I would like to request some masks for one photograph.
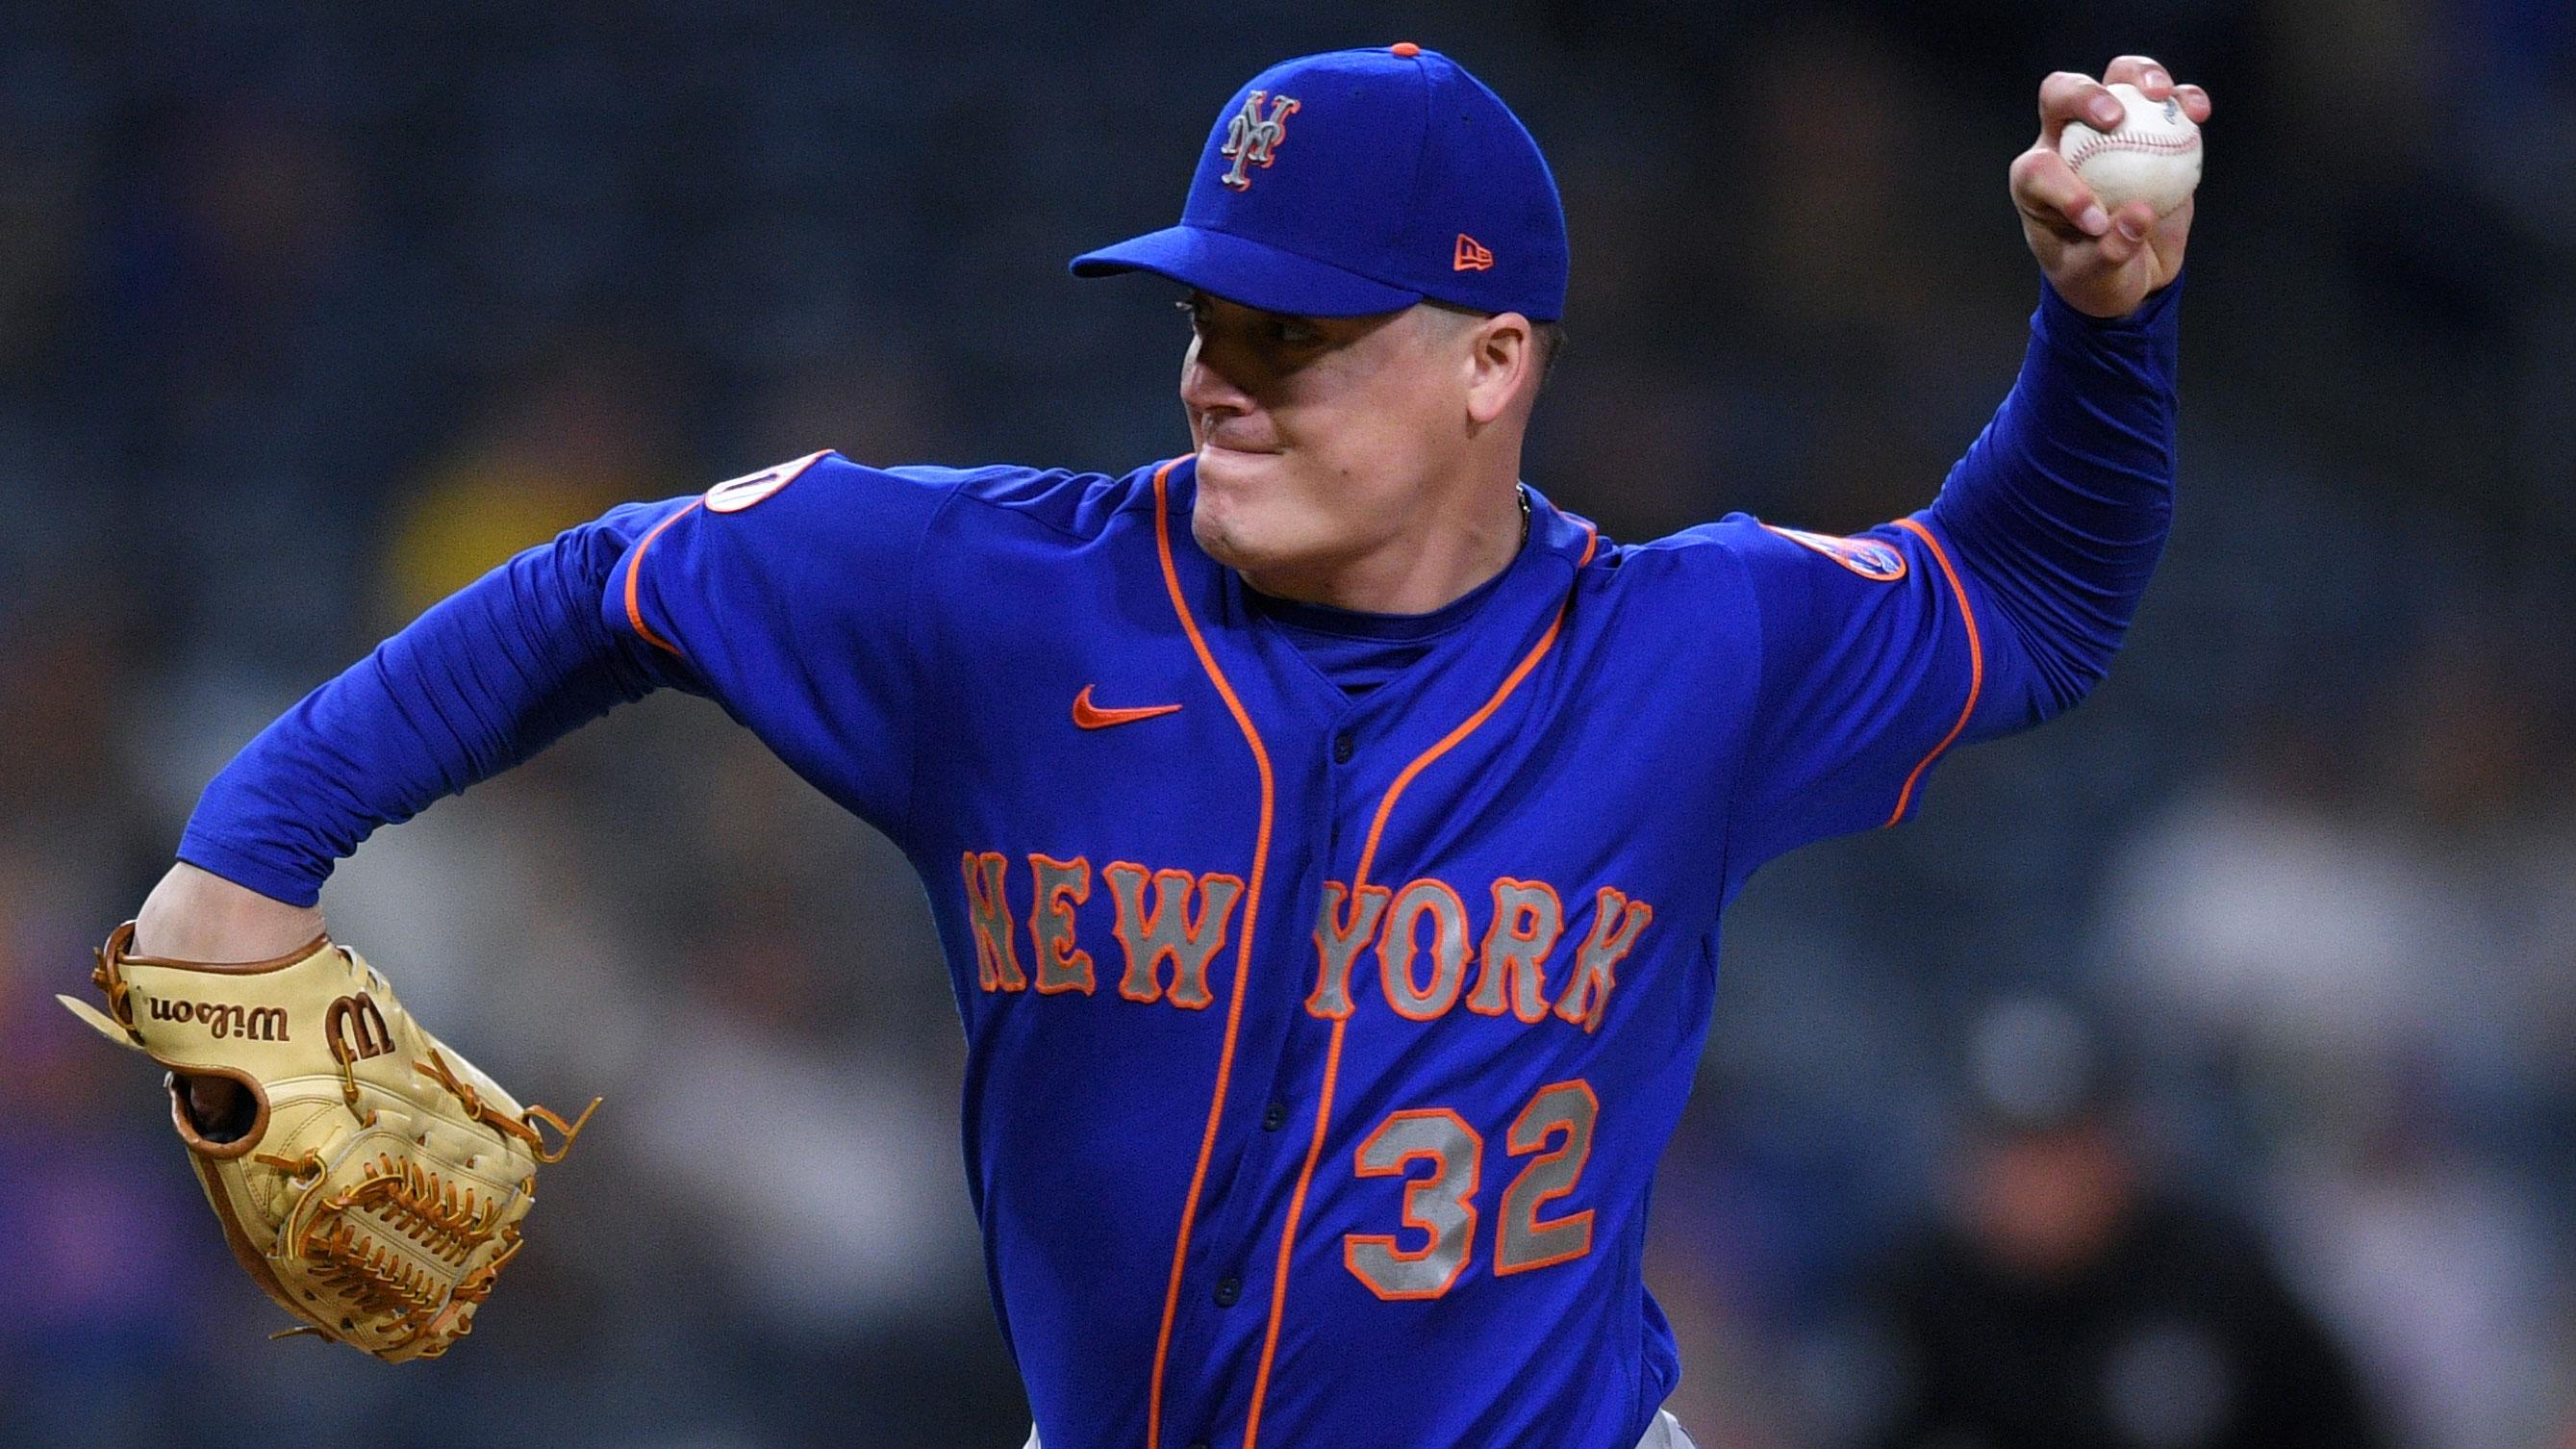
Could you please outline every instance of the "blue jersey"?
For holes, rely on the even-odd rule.
[[[1761,863],[1801,842],[1905,819],[1945,751],[2062,709],[2099,673],[2162,543],[2171,470],[2171,298],[2124,324],[2090,324],[2049,298],[2023,384],[1932,509],[1852,538],[1819,537],[1737,516],[1644,545],[1617,544],[1533,490],[1528,540],[1466,620],[1364,693],[1343,690],[1190,534],[1194,466],[1185,458],[1113,476],[1021,469],[870,468],[824,453],[676,501],[626,507],[495,574],[513,621],[575,599],[546,637],[578,638],[556,675],[591,692],[547,730],[661,683],[712,696],[806,779],[897,841],[925,881],[968,1042],[962,1133],[995,1303],[1048,1449],[1386,1445],[1417,1449],[1626,1449],[1679,1377],[1674,1339],[1641,1277],[1651,1180],[1689,1091],[1715,993],[1720,911]],[[274,782],[306,734],[365,708],[321,691],[212,786],[181,854],[276,895],[307,889],[284,854],[344,854],[346,830],[285,849],[271,802],[317,794]],[[372,812],[392,819],[510,754],[470,742]],[[430,617],[364,676],[456,677],[424,664],[467,614]]]
[[[691,686],[717,698],[802,774],[899,841],[927,883],[969,1042],[964,1136],[996,1299],[1050,1444],[1347,1443],[1358,1403],[1383,1444],[1500,1446],[1524,1423],[1547,1445],[1630,1445],[1676,1380],[1674,1342],[1640,1283],[1649,1183],[1688,1091],[1711,1008],[1720,909],[1758,864],[1796,842],[1901,818],[1947,745],[2021,719],[2017,702],[1984,680],[1975,606],[1933,522],[1914,518],[1851,541],[1815,538],[1736,518],[1642,547],[1619,545],[1536,497],[1529,541],[1467,627],[1360,700],[1332,684],[1191,541],[1189,460],[1113,478],[1015,469],[875,471],[829,455],[709,502],[670,505],[628,554],[609,608]],[[1386,1364],[1414,1383],[1490,1385],[1486,1394],[1394,1393]]]

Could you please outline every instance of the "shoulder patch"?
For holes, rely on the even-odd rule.
[[[747,509],[780,491],[830,451],[826,449],[778,465],[720,483],[708,490],[704,498],[705,507],[712,513],[731,513]]]
[[[1892,582],[1905,578],[1909,564],[1900,550],[1880,539],[1829,536],[1764,524],[1766,529],[1832,559],[1861,577],[1880,582]]]

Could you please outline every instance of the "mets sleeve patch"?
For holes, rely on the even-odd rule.
[[[1832,559],[1859,576],[1878,582],[1892,582],[1905,578],[1909,565],[1903,554],[1891,544],[1875,538],[1829,536],[1763,524],[1772,532]]]
[[[780,491],[828,453],[827,449],[756,472],[722,482],[709,489],[704,500],[706,508],[712,513],[732,513],[747,509]]]

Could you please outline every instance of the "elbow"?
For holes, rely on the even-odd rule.
[[[2042,678],[2035,692],[2036,720],[2044,721],[2069,712],[2079,704],[2109,675],[2110,651],[2077,655],[2068,655],[2047,661],[2038,672]]]
[[[2010,637],[2005,646],[2013,651],[2011,674],[2019,686],[2011,697],[2017,700],[2020,727],[2039,724],[2071,711],[2108,677],[2111,663],[2121,644],[2126,625],[2067,628],[2031,629],[2019,614],[2007,614],[2004,621]]]
[[[2162,550],[2167,514],[2160,510],[2135,533],[2123,536],[2092,535],[2080,550],[2019,554],[1973,546],[1981,540],[1962,539],[1959,552],[1980,598],[1989,670],[1998,676],[1997,697],[2018,702],[2021,724],[2036,724],[2071,710],[2108,676],[2113,659],[2123,645]]]

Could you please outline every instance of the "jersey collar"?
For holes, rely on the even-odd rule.
[[[1246,690],[1246,702],[1263,715],[1291,714],[1320,725],[1369,724],[1405,736],[1428,730],[1424,744],[1452,726],[1447,705],[1463,700],[1469,710],[1486,698],[1557,621],[1585,561],[1596,549],[1596,530],[1590,522],[1558,508],[1539,490],[1531,486],[1531,533],[1469,625],[1439,640],[1427,654],[1386,685],[1352,701],[1314,669],[1284,634],[1261,618],[1239,573],[1210,559],[1198,547],[1187,522],[1196,494],[1195,458],[1183,458],[1170,474],[1171,540],[1177,572],[1210,629],[1208,643],[1239,681],[1267,680]],[[1267,695],[1269,708],[1253,703]]]

